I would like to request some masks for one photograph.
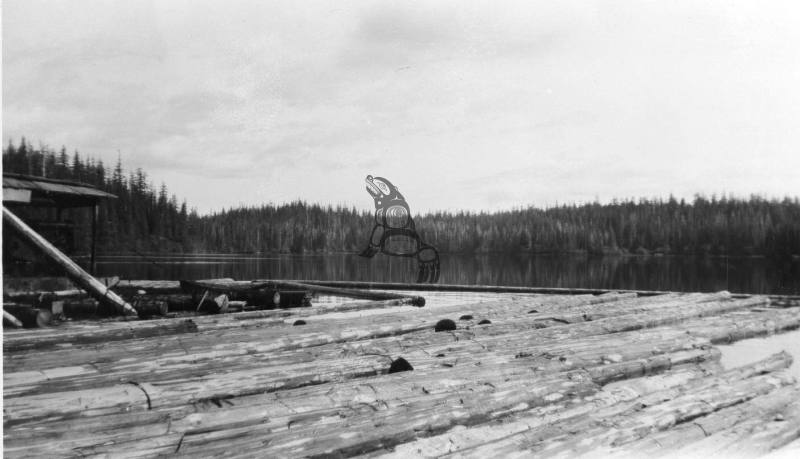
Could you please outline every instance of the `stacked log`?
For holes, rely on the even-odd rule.
[[[355,320],[344,320],[318,322],[312,321],[300,331],[287,335],[285,331],[280,329],[265,331],[264,326],[273,327],[283,324],[284,313],[277,311],[264,311],[208,317],[197,317],[189,321],[178,322],[171,320],[152,321],[144,323],[104,324],[78,328],[65,326],[63,332],[54,331],[50,334],[16,335],[4,342],[6,350],[41,349],[66,341],[89,343],[104,341],[106,345],[96,350],[98,359],[108,352],[108,360],[114,360],[125,354],[129,344],[115,345],[112,341],[159,335],[165,337],[158,342],[138,343],[135,348],[137,355],[150,355],[147,350],[148,346],[156,349],[162,355],[172,349],[185,353],[184,348],[202,346],[207,341],[219,343],[215,352],[224,352],[220,347],[244,354],[261,353],[358,340],[365,344],[375,344],[377,349],[384,344],[396,343],[395,348],[417,348],[437,344],[449,344],[460,339],[458,335],[428,333],[421,335],[412,334],[407,341],[399,341],[398,336],[433,328],[440,316],[437,311],[416,310],[414,316],[410,321],[406,313],[395,313]],[[477,331],[491,335],[511,331],[515,325],[507,325],[489,329],[465,331],[472,336]],[[496,306],[503,306],[495,314],[507,313],[509,304],[505,302],[483,304],[489,312]],[[580,301],[571,300],[570,306],[579,306],[595,300],[591,295]],[[518,310],[524,311],[533,303],[523,301],[511,304]],[[75,353],[55,353],[58,362],[63,362]],[[185,335],[198,331],[214,333],[213,337]],[[392,338],[383,343],[367,341],[384,337]],[[597,334],[581,329],[576,334]],[[329,329],[339,330],[338,334],[330,336]],[[469,310],[482,305],[473,305],[461,310]],[[305,310],[310,314],[318,310],[313,308]],[[229,328],[242,328],[234,331]]]
[[[754,428],[766,427],[771,421],[782,421],[784,427],[792,424],[794,429],[798,429],[797,404],[800,399],[800,388],[792,385],[774,391],[762,397],[757,397],[742,403],[721,409],[707,416],[676,426],[672,429],[658,432],[636,441],[618,444],[605,448],[605,453],[609,455],[623,456],[627,453],[657,457],[668,453],[673,454],[679,452],[721,456],[721,449],[737,442],[739,447],[753,447],[752,443],[744,445],[737,441],[743,436],[743,430],[753,432]],[[762,455],[774,447],[771,441],[768,447],[751,456]],[[729,438],[728,433],[736,432],[736,438]]]
[[[100,324],[82,327],[71,327],[64,331],[49,329],[45,332],[26,334],[15,333],[5,336],[3,342],[3,348],[5,352],[10,352],[35,349],[41,350],[56,347],[65,343],[74,344],[101,343],[111,341],[123,340],[197,332],[197,327],[192,320],[177,320],[166,322],[155,323],[141,322],[126,322],[118,325],[114,323],[107,322]]]
[[[171,324],[187,322],[168,319],[128,323],[110,322],[93,326],[69,324],[59,331],[11,331],[4,344],[5,423],[4,444],[7,456],[106,455],[156,454],[270,456],[356,455],[412,447],[441,452],[446,438],[454,438],[461,454],[518,453],[523,449],[570,454],[569,443],[624,453],[623,445],[642,444],[649,437],[679,429],[688,421],[721,416],[724,410],[764,400],[764,413],[778,403],[765,398],[789,393],[794,381],[780,370],[792,360],[784,354],[737,370],[719,372],[719,353],[711,344],[723,336],[734,339],[800,326],[800,312],[793,308],[766,308],[767,298],[732,299],[723,293],[715,295],[592,295],[553,298],[529,297],[509,301],[396,311],[360,316],[306,309],[303,326],[295,326],[295,311],[257,311],[194,318],[189,329],[170,329]],[[773,423],[760,430],[743,422],[720,426],[717,431],[769,436],[771,449],[792,434]],[[453,317],[457,329],[438,333],[434,327],[440,319]],[[408,371],[391,373],[402,356]],[[94,336],[104,336],[114,341],[98,341]],[[354,312],[365,303],[351,303]]]
[[[722,383],[733,382],[753,377],[762,374],[780,371],[792,363],[787,354],[777,354],[761,361],[708,378],[708,371],[702,367],[692,366],[652,376],[636,378],[607,385],[595,394],[587,396],[582,404],[572,398],[554,406],[523,411],[503,420],[467,428],[455,429],[441,434],[419,439],[397,447],[391,453],[384,451],[383,457],[397,459],[410,456],[437,457],[456,452],[474,456],[487,453],[495,446],[502,446],[502,442],[515,442],[515,434],[524,434],[532,430],[578,422],[600,409],[615,407],[620,410],[639,405],[654,404],[661,400],[675,399],[681,395]],[[661,437],[653,436],[653,442],[628,449],[641,453],[636,457],[647,457]],[[775,390],[776,394],[793,388]],[[670,447],[665,447],[664,451],[671,451]],[[596,455],[605,457],[597,450]]]
[[[191,328],[161,329],[176,322],[167,320],[144,323],[134,329],[132,324],[126,324],[120,329],[103,329],[103,335],[109,337],[151,336],[159,334],[165,337],[159,341],[137,341],[135,348],[128,343],[108,343],[95,351],[97,359],[113,362],[132,351],[146,360],[142,371],[150,371],[153,363],[168,367],[177,364],[179,359],[196,364],[205,360],[204,351],[187,354],[186,349],[209,349],[208,341],[214,343],[210,355],[218,359],[240,356],[251,360],[261,355],[268,357],[258,364],[266,364],[273,358],[283,363],[281,353],[301,348],[315,348],[315,358],[332,358],[372,354],[403,356],[417,366],[451,366],[472,362],[471,356],[489,352],[508,361],[522,360],[544,371],[566,368],[570,365],[581,365],[588,361],[611,362],[634,355],[644,355],[654,348],[673,349],[689,346],[690,338],[682,329],[666,334],[662,331],[638,332],[623,320],[617,323],[621,329],[632,329],[631,333],[606,336],[607,326],[598,322],[556,327],[552,330],[540,329],[533,335],[525,333],[499,333],[500,326],[493,330],[471,330],[462,335],[432,332],[433,322],[421,319],[417,322],[397,323],[394,327],[383,323],[381,318],[367,317],[345,329],[341,324],[333,324],[338,333],[333,335],[326,330],[332,326],[331,322],[305,326],[289,335],[280,326],[284,321],[278,320],[264,322],[270,329],[261,327],[230,330],[227,323],[219,332],[214,331],[220,323],[183,322]],[[716,327],[703,326],[719,335],[729,336],[731,327],[739,328],[750,323],[755,327],[766,324],[785,323],[788,328],[800,320],[795,312],[777,310],[764,320],[764,313],[757,313],[750,322],[738,315],[735,320],[739,323],[730,323],[721,319]],[[59,341],[59,336],[30,335],[25,341],[12,337],[6,343],[6,349],[21,349],[28,345],[41,346]],[[72,351],[53,351],[51,363],[57,365],[82,359]],[[87,342],[98,342],[87,339],[97,336],[100,326],[76,332],[63,338]],[[8,362],[7,371],[26,363],[24,356],[18,356],[18,363]],[[603,352],[604,343],[606,348],[615,346],[622,350],[617,352]],[[701,339],[690,346],[702,346],[706,341]],[[674,339],[674,345],[657,345]],[[46,361],[38,359],[38,366],[48,365]],[[191,333],[199,329],[207,332],[198,335]],[[342,347],[339,343],[359,339]],[[533,346],[538,350],[534,354],[529,351]],[[369,330],[370,324],[380,329]],[[685,326],[693,329],[692,321]],[[513,325],[506,330],[515,331]]]

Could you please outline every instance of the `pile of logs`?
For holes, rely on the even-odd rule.
[[[423,309],[408,294],[320,307],[303,307],[132,322],[72,323],[49,329],[9,330],[4,338],[4,456],[9,457],[148,457],[166,454],[231,457],[381,456],[410,457],[461,456],[474,457],[611,455],[624,457],[684,453],[761,455],[783,448],[797,448],[800,432],[800,386],[787,370],[793,358],[783,351],[739,368],[723,368],[716,344],[779,333],[799,333],[800,307],[783,304],[774,308],[766,296],[733,297],[730,293],[641,295],[635,292],[564,294],[494,293],[438,304],[431,295]],[[151,293],[167,295],[176,285],[164,285]],[[207,294],[214,302],[221,294]]]
[[[218,279],[195,281],[124,281],[115,278],[112,284],[105,284],[103,295],[111,295],[123,302],[141,319],[172,317],[202,314],[218,314],[234,312],[270,310],[280,308],[310,307],[314,294],[324,294],[347,298],[369,300],[389,305],[405,304],[423,306],[425,301],[421,296],[328,287],[287,281],[235,281],[231,279]],[[98,319],[114,317],[120,315],[120,309],[112,302],[98,300],[81,288],[52,291],[4,291],[4,324],[28,328],[49,326],[53,319]]]

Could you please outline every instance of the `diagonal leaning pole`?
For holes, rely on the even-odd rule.
[[[43,237],[31,228],[3,205],[3,219],[25,239],[65,270],[68,277],[80,287],[87,291],[90,295],[102,303],[111,305],[121,314],[131,316],[139,315],[134,308],[102,283],[93,277]]]

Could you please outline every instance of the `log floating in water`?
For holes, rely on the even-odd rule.
[[[404,443],[422,448],[421,437],[452,440],[461,453],[511,451],[518,444],[540,449],[542,442],[519,434],[523,431],[568,443],[583,438],[600,449],[635,443],[660,431],[643,422],[660,413],[697,413],[696,422],[727,408],[772,395],[791,382],[773,371],[789,364],[786,358],[723,373],[717,362],[720,354],[709,342],[725,335],[737,339],[756,333],[776,332],[800,323],[797,309],[764,308],[764,298],[730,299],[723,294],[643,296],[608,294],[552,297],[531,296],[481,304],[444,303],[441,308],[377,310],[370,314],[327,314],[324,307],[301,310],[263,311],[195,317],[196,332],[165,335],[158,339],[136,339],[132,329],[153,331],[177,321],[166,319],[143,322],[112,322],[98,326],[70,322],[60,329],[7,331],[4,358],[6,456],[97,454],[117,457],[178,452],[186,455],[277,456],[366,454]],[[127,326],[131,338],[98,345],[88,337],[107,328],[119,332]],[[442,318],[458,318],[467,313],[475,319],[458,322],[455,331],[435,333],[432,325]],[[401,356],[413,365],[413,371],[385,374],[390,364]],[[611,434],[605,420],[625,428],[618,434]],[[290,326],[300,314],[309,323],[301,328]],[[27,347],[40,338],[57,344]],[[770,428],[762,431],[777,438],[786,433]],[[623,424],[632,415],[642,423]],[[475,326],[483,318],[491,318],[491,324]],[[696,402],[709,398],[709,407]],[[126,393],[126,385],[140,392]]]
[[[497,440],[479,444],[462,453],[463,457],[483,457],[487,454],[503,456],[519,451],[546,456],[561,455],[572,456],[602,452],[602,448],[634,441],[652,433],[665,430],[686,419],[696,418],[780,389],[793,383],[792,378],[782,373],[761,375],[761,371],[774,371],[791,365],[791,357],[784,353],[779,353],[761,362],[708,379],[702,379],[688,385],[644,395],[621,406],[613,405],[537,426]]]
[[[264,319],[254,320],[238,320],[237,314],[193,318],[191,331],[203,331],[204,335],[175,334],[170,339],[168,330],[156,333],[158,327],[168,327],[176,321],[167,320],[142,323],[64,330],[65,334],[61,341],[80,340],[89,343],[98,342],[92,336],[100,331],[111,339],[126,339],[131,336],[114,330],[136,326],[156,329],[152,332],[164,336],[160,341],[137,343],[137,353],[146,357],[150,352],[163,353],[171,349],[183,354],[185,345],[202,349],[206,342],[217,343],[215,352],[220,353],[223,347],[234,353],[271,352],[351,341],[348,345],[335,347],[334,354],[343,350],[353,353],[372,352],[393,355],[412,352],[416,349],[453,348],[445,352],[450,356],[457,356],[457,348],[463,348],[465,353],[476,352],[487,349],[503,349],[512,356],[528,347],[563,342],[569,348],[570,340],[581,339],[629,330],[641,329],[642,317],[652,321],[652,314],[633,315],[538,330],[532,335],[527,327],[520,328],[519,321],[471,330],[457,330],[454,334],[432,333],[433,326],[440,317],[432,310],[418,310],[411,321],[405,312],[363,317],[357,320],[344,319],[331,322],[311,321],[300,333],[297,329],[288,334],[277,326],[285,323],[271,311],[260,311],[241,314],[249,318],[254,314],[261,318],[266,312],[271,314]],[[13,336],[7,344],[18,349],[40,347],[60,340],[39,334],[26,336]],[[101,349],[93,350],[94,357],[115,359],[126,354],[126,344],[115,345],[112,341]],[[790,326],[798,318],[792,311],[776,310],[770,314],[760,313],[754,316]],[[69,362],[75,352],[55,351],[53,363]],[[734,325],[720,320],[717,334],[726,335]],[[732,308],[743,308],[752,302],[730,302]],[[673,310],[675,314],[690,318],[697,314],[686,314],[681,310]],[[424,357],[429,360],[436,360],[433,356],[438,350]],[[763,326],[763,321],[759,318],[752,326]],[[41,365],[48,361],[40,358],[36,364]],[[668,315],[664,322],[675,322]],[[428,329],[429,333],[421,334],[417,331]],[[237,325],[243,327],[237,330],[229,329]],[[602,343],[605,338],[599,337],[596,342]],[[313,312],[318,309],[312,308],[303,311]],[[331,335],[331,329],[340,331]],[[737,321],[747,318],[739,316]],[[518,308],[525,309],[524,303]],[[687,306],[691,313],[693,307]],[[272,327],[267,331],[264,326]]]
[[[427,387],[428,393],[433,393],[440,392],[444,389],[437,389],[437,383],[443,376],[432,376],[430,381],[423,383],[423,387]],[[175,395],[165,396],[167,395],[155,395],[159,392],[151,392],[148,390],[155,407],[156,405],[156,400],[167,399],[172,401],[176,399]],[[399,394],[395,388],[388,392],[383,397],[395,397]],[[673,359],[673,363],[676,364],[682,359],[685,361],[690,361],[695,357],[691,357],[687,360],[684,358]],[[505,374],[501,373],[497,373],[500,378],[506,378],[511,374],[507,372]],[[283,406],[290,402],[285,396],[281,398]],[[371,386],[370,392],[376,390],[380,387],[373,383]],[[638,369],[641,369],[647,366],[639,363],[633,366]],[[246,386],[237,386],[237,390],[246,390]],[[467,377],[464,380],[467,385],[472,378]],[[218,398],[223,399],[227,399],[227,396],[218,395]],[[309,403],[306,396],[301,398],[307,403]],[[268,409],[271,413],[275,413],[275,408]],[[204,387],[198,380],[197,387]],[[440,369],[439,373],[443,375],[447,374],[449,372],[442,372]],[[502,379],[494,382],[498,384],[502,383]],[[415,384],[421,384],[418,379]],[[253,402],[247,402],[248,407]],[[314,403],[308,406],[315,406]],[[410,393],[410,394],[414,393],[413,389]],[[62,393],[62,397],[67,395]],[[452,379],[452,373],[449,378]],[[450,386],[442,386],[446,388]],[[339,367],[339,365],[334,366]],[[238,379],[242,378],[233,378]],[[325,396],[329,397],[330,395]]]
[[[777,390],[762,397],[758,397],[740,404],[725,408],[689,423],[678,425],[669,430],[655,433],[637,441],[617,445],[608,449],[607,454],[618,454],[626,452],[635,452],[642,456],[655,457],[668,452],[674,453],[681,450],[698,453],[705,449],[702,445],[707,438],[714,438],[711,442],[716,443],[715,435],[748,420],[763,424],[773,420],[780,415],[794,402],[800,399],[800,388],[789,386]],[[712,453],[707,450],[703,453]]]
[[[707,438],[692,444],[691,450],[685,446],[677,451],[699,453],[709,457],[760,457],[767,453],[780,448],[800,438],[800,389],[795,391],[782,394],[776,398],[780,398],[783,405],[779,410],[766,416],[755,416],[759,411],[750,411],[742,414],[737,424],[732,425],[721,431],[713,433],[709,433]],[[788,454],[783,457],[798,457]]]
[[[488,452],[499,441],[513,435],[559,423],[577,422],[599,409],[614,406],[622,407],[635,405],[639,399],[644,403],[655,403],[659,400],[674,398],[680,394],[719,382],[724,383],[784,369],[792,362],[786,354],[777,354],[758,362],[717,375],[713,379],[708,377],[708,370],[695,366],[670,371],[658,375],[635,378],[606,385],[597,393],[591,394],[580,403],[575,399],[564,400],[553,406],[523,411],[503,420],[465,429],[453,430],[398,446],[393,452],[382,457],[404,458],[411,456],[436,457],[459,451],[468,451],[472,448],[478,448],[475,452]]]
[[[154,323],[154,321],[130,322],[119,325],[115,323],[107,323],[86,328],[63,331],[50,328],[48,333],[38,333],[30,335],[21,335],[5,336],[3,342],[3,351],[10,352],[37,349],[47,349],[66,344],[73,344],[102,343],[114,341],[197,332],[197,326],[193,320],[183,320],[171,321],[164,323]]]
[[[64,269],[69,278],[99,301],[106,302],[116,308],[119,313],[125,315],[137,315],[133,307],[117,295],[106,286],[93,277],[60,251],[48,241],[32,229],[3,205],[3,218],[12,228],[34,246]]]

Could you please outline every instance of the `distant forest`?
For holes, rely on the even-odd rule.
[[[752,255],[787,257],[800,254],[800,202],[797,197],[778,200],[752,196],[747,199],[698,195],[690,202],[675,199],[631,200],[602,204],[563,205],[545,209],[531,207],[493,213],[439,212],[415,217],[416,227],[425,241],[435,246],[442,252],[511,252],[534,253]],[[62,148],[57,152],[44,145],[35,148],[23,138],[17,146],[10,142],[3,150],[3,171],[88,183],[117,196],[101,204],[98,249],[99,254],[152,253],[319,253],[360,251],[366,245],[373,223],[372,212],[360,212],[353,208],[323,206],[301,202],[233,208],[202,216],[169,193],[166,183],[154,187],[144,170],[125,171],[119,159],[110,169],[101,161]],[[77,211],[70,218],[83,229],[76,244],[78,251],[88,252],[89,213]]]

